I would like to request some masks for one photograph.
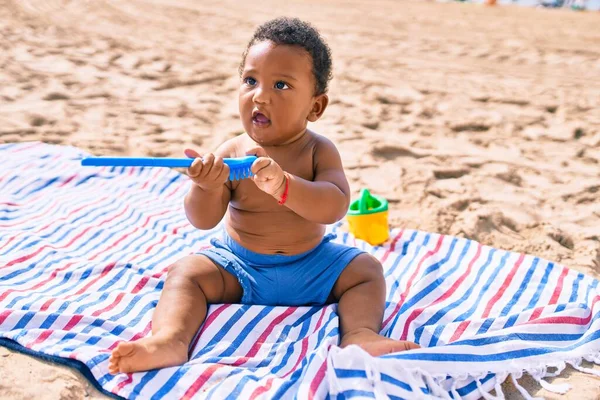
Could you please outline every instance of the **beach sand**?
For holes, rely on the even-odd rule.
[[[77,146],[98,155],[182,156],[185,146],[206,152],[242,131],[237,108],[238,62],[254,28],[269,18],[282,15],[297,16],[315,23],[332,46],[335,76],[330,89],[331,102],[325,116],[311,127],[332,139],[339,147],[354,196],[365,186],[390,200],[390,225],[467,237],[496,247],[540,256],[600,278],[600,36],[598,14],[554,10],[382,0],[358,1],[269,0],[255,4],[232,1],[103,0],[85,1],[47,0],[0,0],[0,142],[40,141]],[[79,373],[0,348],[0,399],[55,399],[104,398]],[[548,393],[529,377],[521,380],[532,394],[552,399],[600,399],[600,379],[569,369],[553,382],[569,382],[575,387],[565,396]],[[521,398],[511,383],[503,386],[509,398]]]

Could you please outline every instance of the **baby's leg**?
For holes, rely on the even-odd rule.
[[[167,278],[152,320],[152,336],[132,342],[122,342],[113,351],[109,360],[109,372],[114,373],[143,371],[158,368],[180,365],[188,361],[188,347],[206,316],[208,303],[236,303],[241,299],[242,289],[236,277],[214,264],[207,256],[191,255],[180,260],[170,267]]]
[[[338,279],[332,291],[333,295],[338,302],[338,311],[340,316],[341,338],[340,346],[344,347],[354,344],[359,346],[373,356],[412,349],[420,347],[412,342],[394,340],[383,336],[379,334],[381,327],[385,305],[386,291],[385,281],[381,264],[373,257],[367,254],[361,254],[354,259],[344,270]]]

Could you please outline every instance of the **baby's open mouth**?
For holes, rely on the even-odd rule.
[[[263,114],[259,112],[254,112],[252,117],[252,121],[254,125],[261,126],[266,126],[270,124],[270,119],[268,118]]]

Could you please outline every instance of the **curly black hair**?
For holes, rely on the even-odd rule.
[[[332,78],[332,69],[331,52],[328,46],[317,30],[312,25],[297,18],[280,17],[269,21],[258,27],[243,54],[239,69],[241,76],[249,49],[255,44],[264,41],[269,41],[277,45],[283,44],[287,45],[298,46],[306,50],[312,58],[313,68],[313,73],[316,81],[315,88],[315,94],[318,95],[326,93],[328,88],[328,83]]]

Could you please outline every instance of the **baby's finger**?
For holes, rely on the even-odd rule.
[[[271,177],[275,176],[280,168],[278,164],[273,160],[269,159],[271,162],[260,171],[263,175]]]
[[[203,163],[201,158],[196,158],[188,169],[188,176],[191,178],[196,178],[201,174],[203,167]]]
[[[268,157],[267,153],[266,152],[263,147],[257,146],[246,151],[246,155],[254,155],[258,157]]]
[[[203,157],[203,162],[202,171],[200,177],[204,178],[205,177],[209,175],[214,163],[214,155],[211,153],[209,153]]]
[[[218,156],[215,156],[212,169],[211,168],[210,174],[211,178],[217,179],[220,175],[222,171],[224,164],[222,157]]]
[[[192,149],[185,149],[184,152],[185,156],[189,158],[200,158],[201,156],[198,152]]]
[[[260,173],[261,171],[262,170],[269,166],[272,162],[271,158],[261,157],[256,159],[253,163],[251,167],[251,170],[255,175]]]
[[[226,164],[224,164],[222,169],[217,179],[218,181],[223,182],[227,182],[227,181],[229,177],[230,170],[228,165]]]

